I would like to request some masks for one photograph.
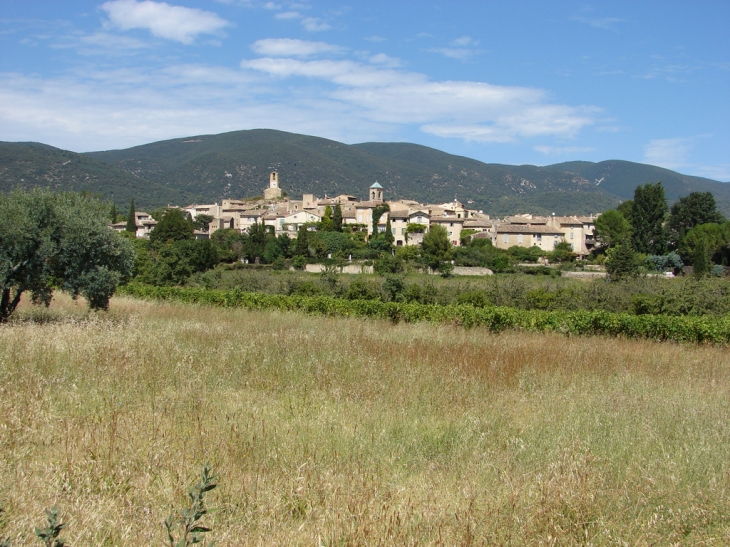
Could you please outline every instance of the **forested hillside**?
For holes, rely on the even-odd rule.
[[[293,198],[309,192],[319,196],[348,193],[365,199],[368,186],[377,181],[385,188],[386,199],[409,198],[424,202],[446,202],[456,198],[473,208],[498,216],[522,212],[559,215],[596,213],[614,207],[622,200],[633,198],[633,189],[648,182],[663,181],[670,202],[693,191],[712,191],[720,209],[730,217],[730,184],[680,174],[653,166],[622,161],[588,162],[570,162],[543,167],[490,164],[411,143],[366,143],[351,145],[316,137],[264,129],[196,136],[157,142],[126,149],[77,154],[36,143],[0,143],[0,191],[17,186],[42,186],[99,193],[121,205],[133,197],[141,207],[151,207],[173,203],[208,202],[261,195],[267,184],[269,170],[279,170],[282,188]]]

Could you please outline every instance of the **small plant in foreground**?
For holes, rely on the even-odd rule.
[[[0,537],[0,547],[11,547],[11,545],[10,538],[4,538]],[[4,513],[4,509],[0,505],[0,526],[2,526],[2,514]]]
[[[47,524],[45,528],[41,528],[35,527],[35,535],[43,542],[46,547],[63,547],[67,544],[63,540],[58,538],[59,535],[66,524],[60,522],[58,510],[55,505],[50,509],[46,509],[45,511],[47,518]]]
[[[204,504],[205,493],[214,489],[217,485],[214,481],[218,478],[211,473],[211,466],[206,464],[203,468],[200,478],[197,484],[189,489],[188,495],[190,499],[190,503],[188,507],[180,511],[177,515],[171,514],[165,521],[168,539],[166,545],[170,547],[187,547],[204,541],[203,534],[212,530],[200,525],[199,521],[208,512]],[[182,527],[180,539],[175,539],[174,532],[178,527]],[[212,547],[216,541],[208,544]]]

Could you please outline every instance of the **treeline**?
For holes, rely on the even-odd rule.
[[[367,300],[348,300],[323,296],[316,297],[273,295],[243,292],[238,290],[226,291],[173,287],[155,287],[132,284],[121,288],[120,293],[140,298],[229,307],[238,307],[255,310],[277,310],[302,312],[315,315],[385,319],[395,322],[424,322],[459,325],[469,328],[482,327],[497,332],[507,329],[518,329],[537,332],[557,332],[573,335],[602,335],[696,343],[727,344],[730,340],[730,317],[679,317],[663,315],[635,315],[595,311],[558,312],[535,310],[520,310],[502,307],[479,308],[468,304],[442,306],[438,305]]]
[[[730,224],[717,209],[714,197],[710,192],[694,192],[680,199],[669,209],[662,186],[659,182],[636,187],[634,199],[623,202],[617,209],[605,212],[596,219],[595,235],[598,243],[594,255],[599,261],[605,261],[607,270],[614,279],[637,275],[642,264],[657,270],[678,270],[685,265],[691,265],[695,276],[700,277],[710,274],[721,276],[730,261]]]

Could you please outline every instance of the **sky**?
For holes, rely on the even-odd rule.
[[[294,2],[259,0],[62,0],[0,0],[0,141],[35,141],[78,152],[126,148],[161,140],[246,129],[269,128],[327,138],[351,144],[361,142],[413,142],[490,163],[547,165],[567,161],[627,160],[661,166],[687,174],[730,182],[730,0],[573,2],[557,0],[466,1],[392,0]]]

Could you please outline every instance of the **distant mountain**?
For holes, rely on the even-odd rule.
[[[705,178],[683,175],[667,169],[650,165],[618,160],[610,160],[597,163],[576,161],[557,164],[544,167],[543,169],[566,173],[573,173],[592,182],[607,192],[625,199],[632,199],[637,180],[648,182],[661,181],[664,188],[667,199],[672,202],[692,192],[712,192],[716,199],[719,208],[728,216],[730,211],[730,184]]]
[[[167,204],[176,204],[186,201],[186,195],[177,188],[163,186],[135,176],[124,170],[81,154],[63,150],[39,143],[14,143],[0,142],[0,192],[7,192],[15,188],[47,187],[55,190],[72,191],[87,191],[104,197],[120,205],[128,205],[131,199],[135,199],[137,207],[152,207]]]
[[[260,195],[267,183],[269,170],[279,170],[282,188],[292,196],[311,192],[321,196],[346,193],[366,198],[369,185],[378,180],[385,189],[386,198],[409,198],[426,202],[445,202],[457,198],[473,207],[495,215],[520,211],[555,212],[559,214],[596,212],[614,206],[621,200],[616,196],[608,195],[594,184],[573,174],[561,174],[531,166],[517,167],[483,163],[472,159],[452,155],[427,147],[405,143],[369,143],[349,145],[326,139],[270,130],[252,130],[213,135],[204,135],[159,142],[123,150],[88,153],[90,157],[107,162],[141,177],[199,196],[202,201],[214,201],[222,198]]]
[[[320,196],[345,193],[365,198],[370,185],[377,180],[385,189],[386,199],[409,198],[424,202],[446,202],[457,198],[469,206],[496,216],[521,212],[568,214],[599,212],[615,206],[622,200],[631,199],[636,185],[662,180],[671,201],[696,190],[713,192],[722,211],[730,217],[730,184],[680,174],[653,166],[622,161],[562,163],[545,167],[489,164],[410,143],[366,143],[349,145],[326,139],[271,130],[246,130],[214,135],[203,135],[163,141],[122,150],[94,152],[80,155],[33,143],[0,143],[0,190],[19,185],[42,185],[75,190],[82,189],[101,193],[120,204],[126,203],[132,197],[146,208],[169,203],[212,202],[228,197],[237,198],[261,195],[267,184],[269,170],[278,169],[283,190],[294,198],[308,192]]]

